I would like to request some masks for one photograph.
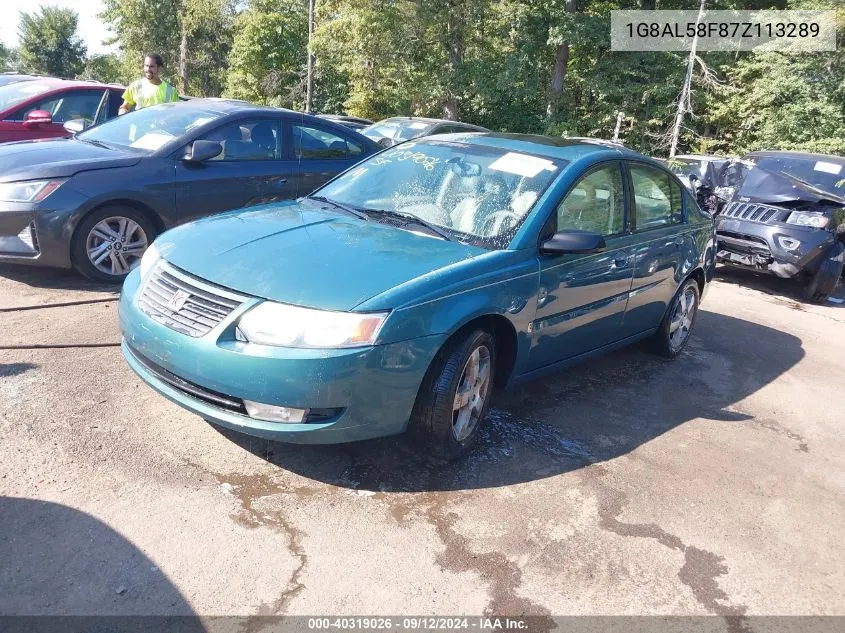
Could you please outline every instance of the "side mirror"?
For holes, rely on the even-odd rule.
[[[385,137],[381,137],[377,142],[378,145],[385,148],[389,148],[393,146],[395,144],[392,139]]]
[[[73,119],[66,122],[63,126],[66,131],[74,135],[85,130],[88,126],[85,119]]]
[[[29,129],[36,129],[42,125],[48,124],[52,124],[52,117],[51,113],[45,110],[33,110],[27,114],[23,123],[24,128]]]
[[[184,161],[192,163],[200,163],[211,159],[221,154],[223,150],[221,143],[215,141],[201,140],[195,140],[190,149],[183,158]]]
[[[603,236],[591,231],[570,230],[557,233],[543,242],[540,248],[541,253],[558,255],[565,254],[587,254],[603,252],[606,248],[606,246]]]
[[[698,177],[692,174],[691,173],[688,177],[691,189],[694,193],[698,187],[699,183],[700,182]]]

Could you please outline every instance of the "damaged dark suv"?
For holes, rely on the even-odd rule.
[[[717,263],[773,274],[785,278],[796,278],[802,283],[804,298],[813,301],[824,301],[833,291],[843,271],[845,250],[845,158],[792,152],[756,152],[744,157],[755,164],[727,206],[717,218]]]

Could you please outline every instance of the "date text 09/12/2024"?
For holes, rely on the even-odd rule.
[[[500,617],[420,617],[406,616],[401,618],[379,617],[314,617],[308,619],[308,630],[398,630],[419,631],[442,630],[468,630],[491,631],[510,630],[517,631],[522,630],[526,631],[530,628],[528,620],[522,618]]]
[[[750,39],[773,38],[817,38],[822,30],[820,24],[813,22],[760,23],[748,22],[690,22],[686,23],[668,22],[659,23],[653,22],[627,22],[628,37],[651,38],[671,38],[680,39],[696,37],[746,38]]]

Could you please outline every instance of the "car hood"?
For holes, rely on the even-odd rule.
[[[766,202],[773,204],[779,204],[797,202],[802,202],[815,204],[826,203],[837,205],[845,205],[845,200],[835,194],[816,187],[782,172],[775,172],[756,166],[747,175],[736,195],[743,202],[747,201]]]
[[[60,178],[69,177],[82,171],[130,166],[138,163],[142,157],[137,154],[98,146],[75,139],[50,139],[46,140],[24,141],[0,144],[0,182],[41,178]]]
[[[155,243],[162,257],[172,264],[207,281],[247,294],[285,303],[328,310],[351,310],[366,300],[423,275],[485,253],[485,249],[406,230],[372,220],[367,221],[322,209],[309,202],[293,202],[263,206],[249,211],[232,212],[203,219],[166,232]]]

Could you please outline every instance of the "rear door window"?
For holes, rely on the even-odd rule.
[[[683,217],[680,187],[670,174],[654,167],[642,164],[629,163],[629,169],[634,197],[635,217],[635,226],[637,231],[647,230],[680,223]]]
[[[292,125],[294,150],[296,157],[303,160],[312,159],[353,159],[358,157],[364,152],[361,145],[331,131],[310,126]]]

